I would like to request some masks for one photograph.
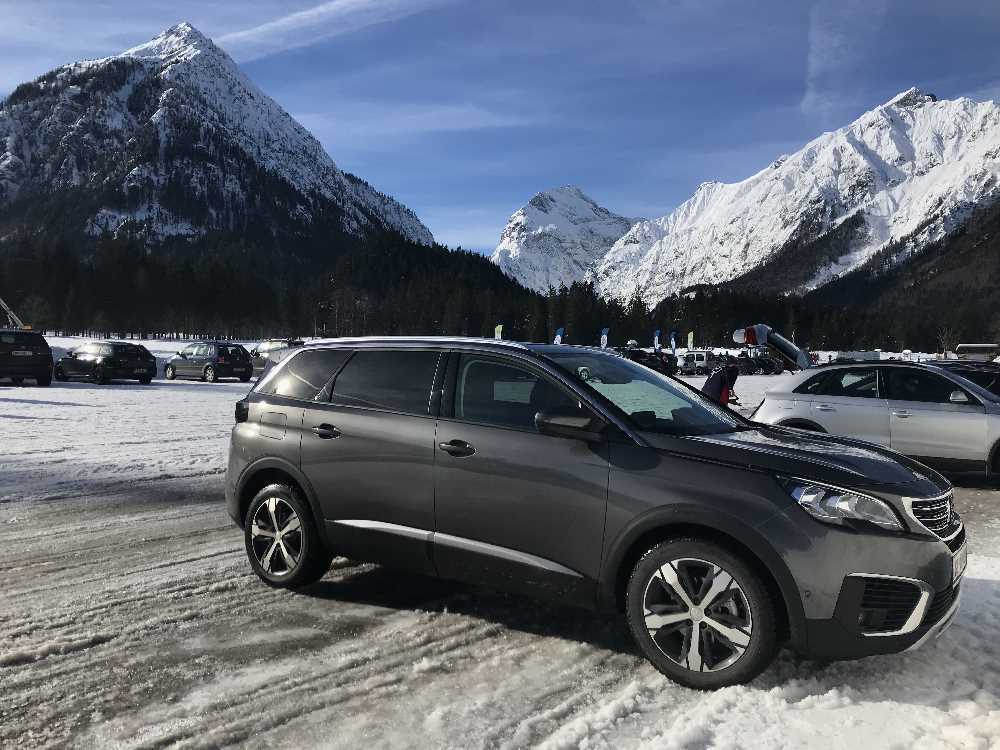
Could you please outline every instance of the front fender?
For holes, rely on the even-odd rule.
[[[788,615],[790,636],[793,646],[805,646],[805,616],[797,585],[782,557],[764,535],[754,527],[735,517],[694,504],[675,504],[652,509],[634,518],[622,528],[611,542],[602,567],[598,590],[599,604],[602,609],[617,609],[618,580],[622,565],[635,550],[635,546],[643,537],[657,536],[660,531],[666,539],[674,528],[679,533],[696,533],[700,529],[710,538],[725,537],[748,550],[768,571],[777,585]]]

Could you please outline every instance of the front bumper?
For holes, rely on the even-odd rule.
[[[797,506],[790,506],[757,528],[781,553],[796,587],[804,618],[799,628],[792,628],[790,647],[804,657],[828,660],[850,659],[903,651],[933,638],[946,628],[958,607],[953,552],[943,540],[916,533],[898,534],[861,533],[817,522]],[[910,585],[904,611],[896,601],[884,608],[880,598],[902,595],[883,584],[886,580]]]

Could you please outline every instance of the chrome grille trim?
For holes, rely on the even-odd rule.
[[[960,532],[962,525],[957,519],[954,509],[954,492],[950,490],[937,496],[926,498],[903,497],[902,501],[909,517],[918,525],[942,539],[950,539]]]

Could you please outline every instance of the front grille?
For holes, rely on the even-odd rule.
[[[947,612],[957,597],[959,592],[960,587],[957,585],[937,593],[934,597],[925,615],[921,624],[923,626],[929,626],[934,624],[940,620]]]
[[[939,497],[927,499],[910,499],[911,512],[915,519],[932,532],[942,538],[949,536],[954,533],[954,527],[958,524],[954,524],[953,493],[950,492]]]
[[[946,544],[952,552],[957,552],[966,541],[966,532],[964,526],[959,529],[958,533],[951,538],[946,540]]]
[[[916,585],[905,581],[870,578],[865,580],[865,586],[862,598],[859,624],[865,633],[893,632],[903,628],[920,599],[921,591]]]

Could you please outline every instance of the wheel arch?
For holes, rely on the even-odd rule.
[[[988,458],[987,467],[987,473],[989,477],[1000,477],[1000,438],[991,448]]]
[[[602,569],[602,579],[599,586],[599,606],[606,610],[623,611],[625,595],[630,575],[639,559],[655,545],[672,538],[693,537],[716,543],[741,557],[761,575],[776,606],[780,624],[780,637],[800,646],[805,644],[805,615],[795,581],[781,557],[761,534],[736,519],[720,516],[715,512],[693,509],[686,512],[655,512],[635,522],[623,532],[612,546]]]
[[[314,489],[304,474],[290,462],[274,457],[268,457],[250,464],[241,475],[236,488],[237,505],[239,514],[239,523],[242,528],[247,510],[253,499],[261,489],[273,483],[287,484],[298,490],[307,502],[318,532],[324,543],[328,543],[325,526],[317,497]]]

